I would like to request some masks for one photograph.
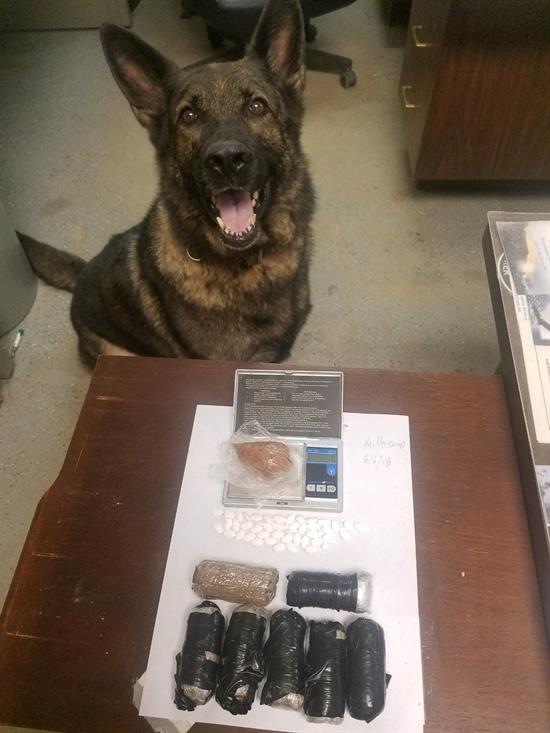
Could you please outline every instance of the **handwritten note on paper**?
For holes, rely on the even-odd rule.
[[[182,644],[188,611],[200,600],[191,591],[191,580],[196,562],[208,558],[277,567],[280,579],[275,599],[268,607],[269,613],[286,606],[286,575],[295,569],[340,572],[364,570],[373,575],[373,593],[369,616],[380,623],[385,630],[387,670],[392,676],[384,712],[368,725],[369,733],[422,733],[424,720],[422,670],[417,590],[416,555],[408,418],[404,416],[345,413],[343,435],[344,511],[332,516],[366,526],[368,531],[355,533],[351,538],[317,554],[274,552],[269,546],[251,547],[218,534],[213,529],[213,512],[221,507],[222,486],[209,475],[209,467],[221,444],[231,432],[232,410],[224,407],[198,406],[196,414],[156,620],[140,711],[146,717],[246,727],[256,730],[275,730],[290,733],[332,733],[334,725],[308,722],[301,713],[259,705],[257,700],[248,715],[233,717],[213,701],[192,712],[178,711],[173,702],[174,659]],[[304,608],[300,611],[306,619],[326,620],[335,619],[347,624],[355,617],[347,613],[315,608]],[[365,730],[365,723],[346,715],[338,733],[359,733]],[[227,619],[232,611],[231,604],[219,603]],[[310,516],[327,518],[327,514],[311,512]],[[200,486],[200,501],[195,500]],[[269,514],[276,510],[258,510]]]
[[[399,440],[388,438],[381,434],[375,436],[369,437],[364,441],[364,454],[363,461],[366,466],[375,470],[390,470],[396,461],[402,457],[402,453],[408,448],[408,443],[405,439]]]

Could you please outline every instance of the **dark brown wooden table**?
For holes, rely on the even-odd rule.
[[[231,404],[235,364],[113,357],[99,359],[61,474],[38,506],[2,615],[0,630],[0,723],[77,733],[144,733],[151,730],[132,705],[132,684],[145,667],[196,403]],[[410,418],[427,733],[541,733],[550,730],[550,666],[504,390],[500,377],[345,370],[345,410],[407,414]],[[196,733],[215,730],[209,726],[195,726]]]

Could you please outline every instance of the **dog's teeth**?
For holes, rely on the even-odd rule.
[[[226,227],[225,226],[224,231],[225,233],[229,235],[232,233],[230,229]]]
[[[255,213],[253,213],[250,219],[250,228],[251,228],[255,225],[257,216]]]
[[[253,200],[257,201],[259,200],[259,191],[256,191],[251,194]]]
[[[220,228],[223,230],[225,229],[225,226],[223,220],[219,217],[217,217],[216,220]]]

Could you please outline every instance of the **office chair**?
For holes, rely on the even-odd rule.
[[[205,19],[208,38],[213,48],[221,50],[226,39],[232,41],[237,47],[191,65],[196,66],[216,60],[237,58],[251,35],[260,16],[265,0],[181,0],[183,18],[196,14]],[[311,70],[337,74],[343,87],[348,88],[356,84],[357,78],[352,68],[352,60],[345,57],[314,49],[308,48],[306,52],[306,67]],[[356,0],[301,0],[305,23],[306,41],[310,43],[314,41],[317,33],[316,29],[311,23],[311,19],[324,15],[351,4]]]

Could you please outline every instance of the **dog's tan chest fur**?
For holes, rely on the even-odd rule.
[[[303,247],[303,242],[296,241],[293,248],[278,248],[267,253],[255,253],[252,257],[253,261],[229,265],[224,261],[194,260],[190,251],[174,234],[165,210],[159,204],[155,217],[155,259],[160,272],[170,281],[183,299],[202,308],[225,311],[249,309],[253,310],[257,308],[257,299],[261,299],[262,292],[271,290],[280,282],[287,282],[294,277],[299,267],[299,254]]]

